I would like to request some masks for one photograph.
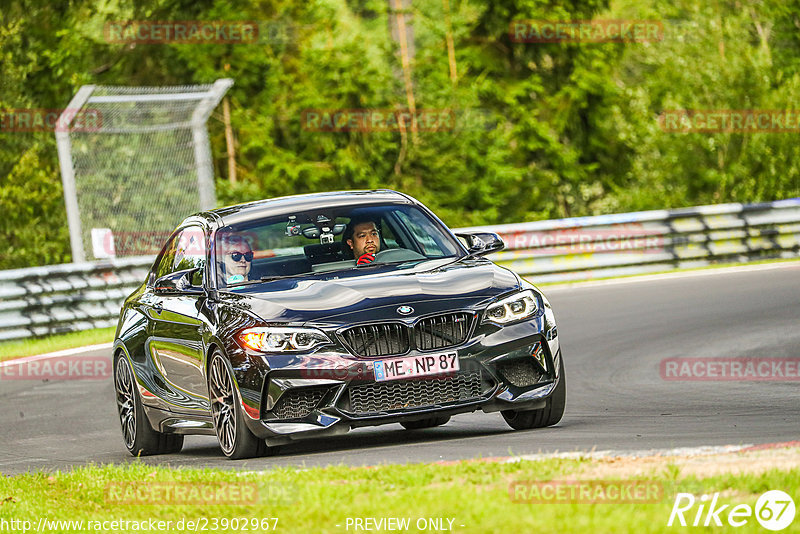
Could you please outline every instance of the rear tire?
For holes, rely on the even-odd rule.
[[[430,428],[443,425],[450,421],[450,416],[435,416],[429,418],[418,420],[399,423],[407,430],[413,430]]]
[[[236,388],[233,378],[232,370],[229,361],[218,351],[213,353],[209,368],[208,385],[212,416],[216,433],[223,453],[230,459],[243,459],[264,456],[267,452],[267,446],[265,441],[257,438],[246,425],[242,408],[239,402]]]
[[[515,430],[523,430],[537,428],[541,428],[557,424],[562,418],[565,409],[566,399],[566,377],[564,372],[563,357],[559,358],[559,382],[552,394],[546,401],[546,407],[535,410],[518,411],[514,410],[504,410],[501,413],[508,425]]]
[[[119,417],[125,445],[132,456],[143,456],[176,453],[181,451],[184,441],[184,436],[177,434],[168,434],[155,431],[151,426],[143,408],[132,369],[124,353],[120,352],[117,357],[114,368],[114,380]]]

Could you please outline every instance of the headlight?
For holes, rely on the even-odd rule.
[[[506,324],[525,319],[533,316],[539,311],[538,301],[532,290],[525,290],[504,298],[489,305],[484,313],[484,320],[500,324]]]
[[[330,339],[320,330],[314,328],[292,327],[255,327],[243,330],[237,336],[240,344],[247,348],[257,351],[272,353],[308,351],[321,344],[331,343]]]

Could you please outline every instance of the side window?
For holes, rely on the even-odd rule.
[[[180,236],[174,236],[169,242],[165,248],[163,254],[160,259],[157,266],[154,271],[150,282],[153,283],[159,278],[171,273],[175,257],[175,250],[177,243],[177,238]]]
[[[398,210],[397,215],[421,247],[425,255],[429,257],[440,257],[446,254],[431,236],[439,232],[424,216],[414,210],[407,213]]]
[[[201,227],[191,226],[184,229],[173,237],[165,248],[162,256],[152,276],[151,283],[161,277],[177,271],[199,267],[204,267],[206,259],[205,237]]]
[[[201,227],[191,226],[184,229],[181,233],[176,236],[176,244],[174,262],[172,272],[188,269],[197,268],[204,268],[206,260],[205,236]]]
[[[388,220],[384,218],[381,222],[381,236],[385,244],[387,249],[399,248],[400,246],[393,230]]]

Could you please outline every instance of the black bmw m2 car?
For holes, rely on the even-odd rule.
[[[337,435],[355,427],[398,423],[411,430],[446,424],[452,415],[480,410],[500,413],[513,429],[527,429],[558,424],[565,408],[566,386],[556,324],[549,302],[533,285],[482,256],[503,248],[503,241],[493,233],[453,234],[431,211],[410,196],[387,190],[302,195],[266,200],[201,213],[185,219],[167,241],[143,284],[123,304],[113,349],[116,398],[125,445],[134,456],[178,452],[186,434],[216,434],[224,455],[236,459],[261,455],[293,440]]]

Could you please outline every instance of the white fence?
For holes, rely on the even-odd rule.
[[[169,232],[182,220],[181,213],[211,209],[216,205],[212,155],[206,124],[213,110],[233,83],[232,79],[220,79],[212,84],[164,87],[130,87],[87,85],[81,87],[59,118],[56,134],[73,262],[134,255],[95,246],[103,235],[135,228],[140,232]]]
[[[143,282],[153,258],[137,257],[91,263],[66,264],[0,271],[0,340],[45,336],[50,334],[112,326],[116,325],[121,305],[125,297]]]

